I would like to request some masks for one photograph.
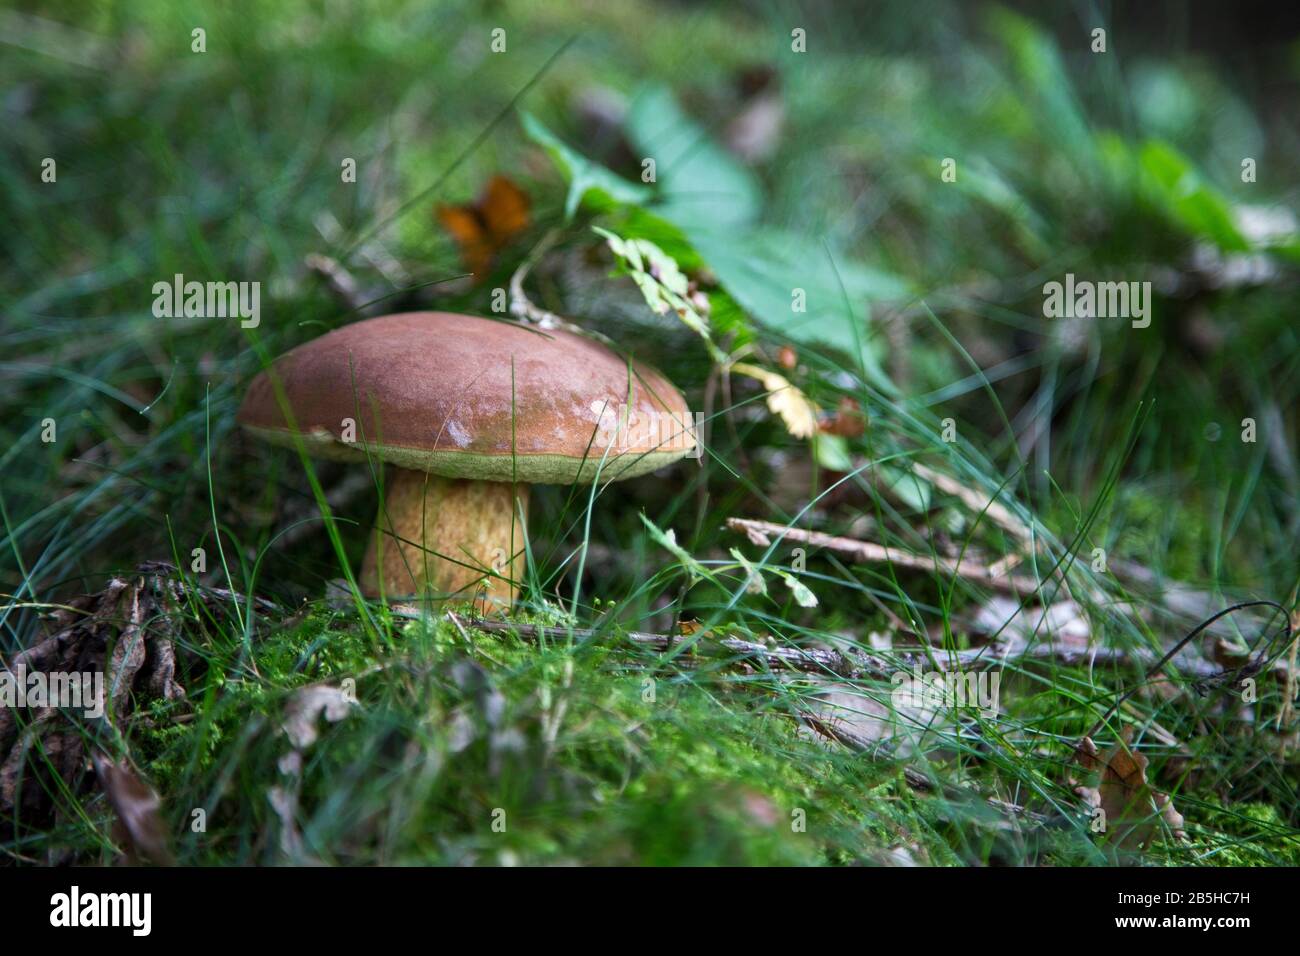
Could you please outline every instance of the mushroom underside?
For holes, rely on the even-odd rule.
[[[390,466],[375,524],[361,569],[360,584],[364,595],[389,599],[416,596],[436,599],[471,600],[483,606],[510,606],[516,597],[522,570],[529,485],[446,477]]]

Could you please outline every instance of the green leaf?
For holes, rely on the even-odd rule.
[[[988,14],[990,27],[1008,49],[1019,84],[1031,101],[1034,118],[1043,127],[1043,138],[1071,157],[1074,165],[1085,175],[1090,175],[1096,166],[1095,139],[1075,93],[1072,80],[1055,43],[1045,31],[1028,19],[1004,8],[993,7]]]
[[[811,440],[814,457],[820,467],[837,472],[849,472],[853,470],[853,465],[847,441],[843,436],[818,432],[813,435]]]
[[[570,149],[528,113],[522,119],[528,136],[545,146],[571,179],[565,214],[571,216],[579,202],[624,211],[628,235],[620,239],[632,277],[653,309],[663,312],[666,305],[708,341],[712,358],[722,358],[709,333],[709,324],[693,306],[682,311],[681,294],[670,289],[667,297],[645,276],[647,246],[629,246],[637,234],[661,236],[664,242],[645,240],[669,261],[688,263],[691,268],[707,263],[732,303],[759,322],[802,344],[828,345],[850,353],[879,388],[894,391],[880,364],[882,345],[869,329],[868,309],[870,301],[911,297],[909,286],[897,277],[831,257],[824,244],[813,238],[752,225],[761,210],[762,194],[755,176],[711,139],[705,130],[681,110],[665,87],[651,86],[638,93],[629,110],[626,132],[645,156],[655,159],[659,193],[623,179]],[[804,312],[794,311],[795,290],[802,290]],[[728,315],[728,325],[739,326],[735,315]],[[664,245],[671,245],[674,255],[664,252]]]
[[[780,570],[776,571],[790,588],[798,604],[803,607],[818,607],[818,600],[811,590],[796,578],[793,574]]]
[[[1186,158],[1169,144],[1155,140],[1145,143],[1138,154],[1141,168],[1147,177],[1146,183],[1154,199],[1185,229],[1193,235],[1208,239],[1225,251],[1249,251],[1250,245],[1237,228],[1233,219],[1231,205],[1225,197],[1206,182]]]
[[[639,205],[649,201],[653,194],[646,186],[624,179],[600,164],[588,159],[569,147],[532,115],[525,112],[520,118],[527,137],[545,148],[570,181],[565,207],[566,220],[571,218],[581,202],[585,201],[598,209],[608,209],[623,205]]]
[[[711,307],[710,316],[710,324],[720,339],[730,342],[733,350],[738,350],[755,341],[755,329],[746,312],[724,288],[718,288],[709,293]]]
[[[625,123],[625,133],[639,154],[655,161],[656,180],[659,186],[659,201],[654,207],[657,214],[689,231],[697,227],[732,227],[748,225],[757,219],[762,205],[762,194],[757,178],[710,137],[705,129],[683,111],[667,88],[659,84],[642,88],[632,99]]]
[[[652,242],[676,261],[681,269],[692,273],[705,265],[691,241],[680,228],[647,209],[636,206],[625,206],[618,218],[615,231],[625,239],[638,238]]]
[[[1016,235],[1025,251],[1032,256],[1042,259],[1049,258],[1049,249],[1044,237],[1047,232],[1046,223],[1026,198],[1011,185],[991,163],[979,156],[972,156],[963,162],[961,172],[954,184],[958,190],[983,202],[1005,215],[1016,231]]]
[[[818,241],[776,230],[756,228],[741,236],[702,230],[688,232],[700,254],[735,301],[760,323],[780,331],[798,343],[830,345],[860,358],[867,374],[880,387],[893,390],[879,363],[884,348],[868,324],[868,303],[874,300],[907,298],[909,291],[903,280],[833,258]],[[796,289],[803,291],[802,303],[796,303]],[[802,304],[804,312],[794,310]]]
[[[676,262],[654,243],[644,239],[625,239],[606,229],[593,227],[594,231],[605,238],[609,247],[619,259],[637,285],[650,308],[658,314],[675,313],[681,321],[702,337],[714,361],[722,361],[725,357],[712,340],[708,320],[690,299],[689,281]]]

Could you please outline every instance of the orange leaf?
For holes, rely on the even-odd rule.
[[[489,181],[477,200],[471,204],[455,205],[440,204],[436,210],[438,221],[459,247],[462,260],[474,274],[476,283],[485,278],[497,253],[515,236],[530,224],[530,203],[526,194],[507,177],[495,175]]]
[[[862,413],[859,403],[850,397],[846,396],[841,398],[836,411],[832,417],[819,423],[819,428],[822,432],[849,438],[859,437],[864,433],[866,426],[866,416]]]

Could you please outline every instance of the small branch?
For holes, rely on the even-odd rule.
[[[929,655],[921,648],[901,652],[891,661],[862,651],[777,647],[737,638],[712,638],[707,635],[680,636],[632,631],[622,635],[631,644],[663,652],[686,645],[697,651],[724,651],[742,658],[756,658],[772,669],[836,675],[847,679],[891,679],[894,674],[912,669],[913,665],[931,667]],[[941,670],[984,664],[991,668],[1019,662],[1052,662],[1065,665],[1087,663],[1149,667],[1158,659],[1148,652],[1098,647],[1082,649],[1041,642],[1013,656],[1004,657],[1002,649],[992,646],[955,651],[935,650],[933,664]],[[601,638],[608,634],[591,629],[533,625],[466,617],[447,610],[446,617],[458,628],[470,627],[491,634],[513,634],[526,641],[563,640],[571,636],[583,641]],[[1231,671],[1196,657],[1179,657],[1173,661],[1187,677],[1203,680],[1215,679]],[[418,620],[424,617],[417,608],[395,604],[390,610],[395,616]]]
[[[854,539],[798,529],[771,522],[739,518],[728,518],[727,528],[745,533],[755,544],[765,547],[771,545],[771,536],[826,549],[869,563],[888,563],[909,568],[958,576],[1001,590],[1017,594],[1031,594],[1039,590],[1041,585],[1033,579],[1018,575],[998,575],[986,567],[970,564],[960,564],[948,558],[921,555]]]
[[[958,498],[977,516],[982,515],[1018,540],[1028,543],[1033,539],[1030,529],[1004,506],[991,498],[986,499],[983,493],[968,487],[957,479],[915,462],[911,467],[917,475],[937,487],[940,491]]]
[[[829,672],[848,679],[869,676],[885,677],[897,670],[882,659],[858,652],[843,653],[829,649],[773,648],[760,643],[734,638],[715,639],[699,635],[679,636],[633,631],[624,633],[624,639],[638,646],[665,652],[685,645],[692,650],[707,650],[712,646],[739,656],[759,659],[775,669],[821,673]],[[492,634],[513,634],[527,641],[564,640],[571,635],[581,640],[591,640],[605,635],[592,629],[553,627],[462,617],[450,611],[445,614],[454,625],[471,627]],[[394,606],[391,611],[397,616],[421,619],[422,615],[415,608]]]
[[[536,305],[530,300],[523,288],[523,283],[531,269],[554,245],[560,236],[560,230],[550,230],[538,243],[512,275],[509,284],[509,311],[511,315],[542,330],[561,330],[601,341],[607,345],[614,346],[612,340],[600,333],[586,329]]]
[[[560,317],[535,305],[528,297],[523,288],[523,283],[532,267],[554,244],[558,236],[558,231],[552,230],[541,239],[527,257],[513,273],[509,283],[509,310],[512,315],[545,329],[564,327],[567,323]]]

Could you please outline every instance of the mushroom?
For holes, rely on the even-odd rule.
[[[520,577],[529,486],[626,479],[652,472],[694,451],[696,444],[693,423],[683,397],[663,375],[581,335],[458,314],[423,312],[383,316],[340,327],[283,355],[251,382],[237,421],[255,437],[326,459],[364,462],[369,456],[390,465],[359,581],[366,596],[478,597],[487,586],[493,603],[513,604]]]

